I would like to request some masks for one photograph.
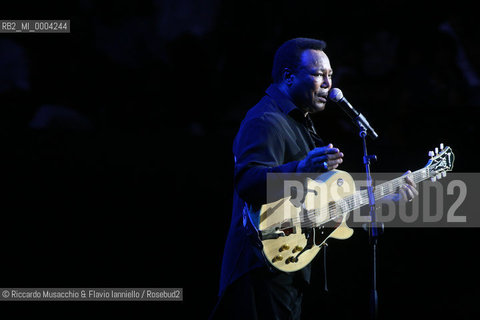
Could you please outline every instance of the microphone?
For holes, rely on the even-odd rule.
[[[353,120],[355,124],[361,128],[363,127],[367,132],[368,135],[373,139],[378,138],[378,135],[370,125],[364,116],[355,109],[353,107],[343,95],[342,91],[337,88],[332,88],[329,93],[328,98],[332,101],[338,104],[343,111]]]

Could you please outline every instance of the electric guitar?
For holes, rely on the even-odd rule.
[[[259,211],[255,212],[256,218],[244,216],[244,222],[254,226],[255,234],[262,245],[264,257],[276,268],[282,271],[289,272],[297,271],[308,265],[326,243],[328,238],[346,239],[352,236],[353,230],[346,223],[348,213],[361,207],[369,204],[367,190],[355,191],[355,183],[351,175],[344,171],[332,170],[319,175],[315,180],[307,178],[306,190],[314,192],[307,192],[302,205],[295,205],[290,201],[291,197],[287,197],[274,202],[262,205]],[[436,147],[436,153],[429,152],[430,159],[425,167],[407,175],[416,183],[429,179],[439,179],[453,169],[454,155],[450,147],[443,148],[443,144],[440,144],[440,151]],[[398,192],[400,186],[405,185],[405,175],[374,187],[374,195],[376,200]]]

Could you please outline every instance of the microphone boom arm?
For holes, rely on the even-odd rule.
[[[371,138],[374,139],[378,138],[378,135],[372,127],[364,116],[356,110],[353,107],[343,95],[340,89],[334,87],[329,94],[329,99],[333,101],[338,104],[343,111],[351,118],[356,125],[362,129],[364,129]]]

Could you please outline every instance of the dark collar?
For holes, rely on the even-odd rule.
[[[296,120],[302,123],[305,121],[305,114],[291,101],[289,97],[279,90],[277,84],[271,84],[265,92],[275,101],[282,112],[290,116]]]

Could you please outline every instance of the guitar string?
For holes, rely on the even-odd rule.
[[[356,201],[355,198],[368,197],[368,190],[363,190],[346,197],[346,198],[335,201],[327,207],[323,207],[319,209],[316,209],[306,215],[307,219],[301,218],[293,218],[288,221],[284,221],[280,225],[287,223],[293,224],[292,226],[279,228],[279,230],[284,230],[293,227],[295,222],[296,223],[300,222],[301,226],[309,227],[320,226],[334,220],[339,217],[343,217],[344,215],[369,203],[364,204],[360,201]],[[396,192],[400,186],[404,184],[404,180],[406,176],[413,177],[413,181],[416,183],[420,182],[436,175],[438,172],[431,170],[432,165],[430,164],[425,167],[418,170],[407,175],[399,177],[389,182],[384,183],[376,187],[374,193],[375,197],[378,198],[387,196]],[[345,202],[348,210],[345,214],[343,212],[336,215],[331,215],[330,219],[329,219],[320,223],[313,221],[302,225],[302,220],[312,219],[320,213],[327,214],[336,208],[337,203],[344,204],[343,208],[345,208]],[[380,192],[380,190],[384,191],[383,186],[390,185],[388,192],[384,193]],[[450,149],[446,147],[443,152]],[[355,202],[360,204],[355,206]]]
[[[350,212],[367,204],[360,201],[356,202],[359,203],[357,206],[354,197],[361,197],[365,198],[368,196],[366,190],[364,190],[357,193],[353,196],[349,196],[348,198],[338,200],[329,204],[327,207],[323,207],[319,209],[314,210],[301,217],[292,219],[290,220],[290,224],[297,224],[299,221],[302,227],[318,227],[328,223],[338,218],[343,217]],[[318,218],[322,216],[329,216],[329,219],[324,219],[320,222],[318,222]],[[386,196],[395,193],[394,191],[392,192],[385,193],[381,196]],[[331,214],[333,211],[341,213],[335,214]],[[340,207],[340,211],[336,209]]]
[[[303,223],[303,226],[308,227],[313,227],[316,225],[320,226],[336,219],[337,218],[342,217],[350,212],[368,204],[368,202],[364,203],[360,201],[356,201],[354,197],[368,198],[368,190],[363,190],[344,198],[340,199],[326,207],[314,210],[311,213],[307,214],[307,220],[313,220],[307,223]],[[405,176],[401,176],[385,184],[390,184],[389,192],[383,193],[381,192],[379,187],[383,186],[384,184],[378,186],[377,187],[374,192],[375,198],[384,197],[391,194],[394,194],[399,187],[404,184]],[[329,215],[327,211],[336,210],[338,202],[338,207],[345,209],[339,214],[333,215],[327,220],[320,223],[314,221],[315,216],[321,213]],[[419,182],[423,176],[422,169],[408,175],[413,177],[414,182]],[[297,218],[296,221],[302,223],[302,218]]]
[[[361,190],[342,199],[336,200],[321,208],[308,211],[308,213],[302,217],[293,218],[280,224],[281,225],[287,222],[292,225],[278,229],[283,230],[293,227],[295,224],[300,223],[302,227],[309,227],[320,226],[345,215],[367,204],[360,200],[363,198],[368,198],[368,190]],[[404,180],[407,176],[412,178],[415,183],[420,182],[430,177],[430,171],[425,167],[407,175],[399,177],[391,181],[379,185],[375,187],[374,196],[377,198],[384,197],[396,193],[399,187],[405,184]],[[338,207],[348,210],[344,215],[343,211],[339,214],[330,215],[330,219],[324,220],[319,223],[315,221],[320,216],[324,215],[329,216],[329,212],[336,211],[337,206]],[[388,187],[386,193],[385,191],[384,184]]]

